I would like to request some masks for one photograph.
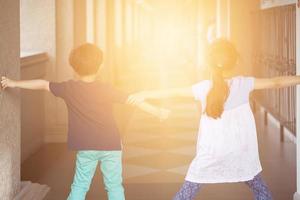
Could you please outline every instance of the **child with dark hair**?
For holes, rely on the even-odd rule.
[[[233,77],[229,75],[236,64],[238,57],[238,53],[232,43],[224,39],[217,39],[209,46],[207,61],[211,71],[211,79],[202,81],[190,87],[168,89],[153,91],[146,91],[129,96],[129,103],[134,104],[142,102],[146,99],[153,99],[175,97],[194,97],[196,101],[200,102],[202,112],[199,128],[197,146],[197,153],[190,166],[184,184],[174,198],[174,200],[190,200],[194,199],[197,193],[204,184],[211,183],[244,182],[253,192],[255,200],[272,200],[271,193],[260,175],[262,169],[259,157],[256,127],[254,117],[249,104],[249,94],[254,90],[284,87],[300,84],[300,76],[287,76],[262,79],[251,77],[235,76]]]
[[[69,61],[72,67],[79,77],[79,80],[70,80],[58,83],[39,80],[14,81],[6,77],[2,77],[1,84],[4,89],[9,87],[36,90],[44,90],[52,92],[56,96],[62,98],[66,103],[68,111],[68,145],[70,149],[78,151],[77,154],[75,174],[68,200],[84,200],[87,192],[88,191],[98,163],[101,162],[101,170],[103,175],[105,187],[109,200],[124,200],[125,198],[122,183],[122,160],[121,141],[118,129],[113,114],[113,103],[126,103],[128,95],[108,84],[102,82],[96,79],[96,75],[102,63],[102,51],[96,46],[92,44],[84,44],[72,50],[69,57]],[[147,103],[138,103],[137,107],[161,119],[167,118],[169,111],[164,109],[159,109]]]

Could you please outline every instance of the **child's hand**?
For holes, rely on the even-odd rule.
[[[15,81],[12,80],[6,77],[2,76],[1,81],[1,85],[3,90],[4,89],[8,87],[14,88],[15,86]]]
[[[168,119],[171,112],[171,111],[167,109],[162,108],[160,109],[160,113],[159,117],[160,121],[164,121],[164,120]]]
[[[146,94],[145,92],[138,92],[140,93],[136,93],[129,96],[127,100],[127,103],[131,105],[136,105],[145,101],[146,97],[145,98]]]

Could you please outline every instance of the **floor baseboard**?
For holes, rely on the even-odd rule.
[[[23,181],[25,182],[21,182],[21,190],[18,194],[14,199],[15,200],[43,200],[49,191],[51,189],[46,185],[42,185],[37,183],[33,183],[29,181]]]
[[[293,200],[300,200],[300,195],[297,191],[294,195]]]

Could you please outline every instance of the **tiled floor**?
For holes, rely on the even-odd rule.
[[[126,197],[130,200],[171,200],[183,181],[188,167],[195,153],[196,129],[198,120],[196,111],[193,106],[189,106],[190,113],[188,115],[180,114],[174,114],[171,119],[163,123],[161,123],[140,113],[135,114],[130,123],[128,129],[123,137],[124,151],[124,183],[126,191]],[[293,194],[296,189],[296,147],[292,142],[286,141],[281,143],[279,139],[279,129],[272,124],[268,126],[263,126],[261,114],[257,113],[257,122],[261,161],[264,169],[263,175],[273,194],[275,200],[291,200]],[[74,166],[75,152],[67,150],[66,144],[48,144],[23,164],[22,171],[22,179],[49,185],[51,190],[47,197],[47,200],[61,200],[66,199],[73,176],[74,170]],[[235,184],[218,184],[208,185],[202,189],[197,199],[210,200],[248,200],[252,199],[252,195],[246,186],[240,182]],[[87,197],[87,200],[106,199],[106,195],[103,187],[100,170],[98,169]],[[172,109],[177,112],[183,109],[188,112],[186,107]]]

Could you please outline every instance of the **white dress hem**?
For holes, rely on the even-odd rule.
[[[254,172],[255,175],[250,176],[236,179],[223,179],[215,180],[217,179],[212,180],[206,179],[196,179],[189,176],[186,176],[185,180],[190,182],[203,184],[222,183],[232,183],[245,182],[251,180],[257,175],[262,172],[262,169],[258,170],[255,174]]]

